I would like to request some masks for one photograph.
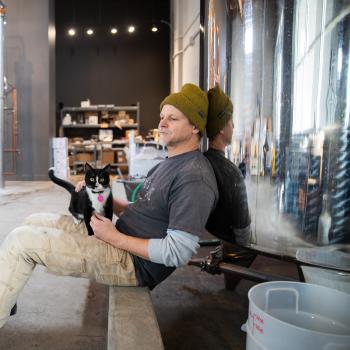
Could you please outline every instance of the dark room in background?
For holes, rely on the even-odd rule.
[[[92,105],[103,104],[132,105],[140,101],[140,132],[145,135],[149,129],[157,127],[159,118],[159,103],[169,93],[170,87],[170,29],[169,25],[170,7],[168,0],[127,1],[103,0],[98,1],[76,0],[61,0],[55,2],[56,40],[56,104],[62,103],[66,106],[80,106],[80,101],[90,99]],[[67,32],[72,25],[77,29],[75,37],[70,37]],[[131,34],[127,32],[127,27],[130,23],[137,29]],[[88,36],[85,31],[89,27],[94,28],[94,35]],[[111,35],[110,30],[113,26],[119,30],[116,35]],[[152,32],[151,28],[154,23],[158,26],[158,32]]]

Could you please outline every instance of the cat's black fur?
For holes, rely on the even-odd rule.
[[[65,188],[71,195],[71,199],[69,207],[69,210],[74,217],[78,220],[84,219],[89,235],[94,235],[93,231],[90,225],[91,216],[95,212],[112,220],[113,212],[113,203],[112,192],[110,186],[110,179],[109,175],[110,169],[110,165],[108,165],[102,169],[98,169],[92,168],[87,162],[85,165],[85,180],[86,186],[78,192],[75,191],[75,186],[71,183],[62,179],[58,178],[54,175],[54,168],[50,168],[48,173],[51,180],[56,184]]]

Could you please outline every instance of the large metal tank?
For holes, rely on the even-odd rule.
[[[207,0],[203,2],[205,31],[204,42],[204,88],[209,89],[217,83],[231,96],[234,106],[234,118],[235,130],[231,145],[227,150],[228,157],[237,164],[245,162],[247,170],[246,183],[253,228],[253,236],[249,246],[261,251],[294,257],[303,249],[324,248],[335,244],[341,254],[349,254],[350,250],[350,77],[349,63],[350,43],[350,2],[343,0],[230,0]],[[350,271],[350,263],[339,262],[328,259],[327,265]],[[334,255],[334,249],[329,251]]]

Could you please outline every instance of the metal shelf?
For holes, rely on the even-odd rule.
[[[103,152],[113,152],[114,154],[120,152],[125,152],[123,147],[109,148],[104,148],[103,145],[106,144],[111,145],[112,142],[106,142],[100,141],[89,145],[85,144],[69,144],[68,148],[70,154],[73,158],[73,162],[71,164],[71,170],[75,175],[78,170],[78,166],[82,166],[87,162],[96,165],[100,161],[102,165],[106,165],[108,163],[102,162],[103,158]],[[77,158],[79,153],[87,153],[92,154],[91,160],[78,160]],[[114,161],[110,163],[112,167],[124,166],[128,166],[128,162],[121,162],[119,163]]]
[[[85,138],[90,136],[93,130],[113,130],[114,138],[118,138],[125,134],[126,130],[131,129],[136,129],[139,133],[140,121],[140,103],[138,102],[133,106],[116,106],[100,105],[85,107],[73,107],[69,106],[65,107],[60,111],[61,119],[60,136],[73,137],[81,137]],[[119,127],[114,124],[115,119],[114,119],[113,113],[123,111],[131,116],[136,123],[130,124],[121,124]],[[86,118],[93,112],[97,117],[98,124],[90,124],[80,123],[87,121]],[[71,114],[71,121],[77,124],[69,124],[63,125],[63,121],[66,114]],[[102,126],[103,122],[106,122],[107,127]],[[113,121],[112,125],[109,124]]]
[[[63,128],[86,128],[105,129],[113,129],[115,128],[120,129],[119,127],[115,126],[102,127],[100,124],[71,124],[67,125],[62,125]],[[121,126],[122,129],[134,128],[138,128],[139,125],[136,123],[132,124],[126,124]]]
[[[117,111],[138,111],[139,109],[139,103],[135,106],[116,106],[112,107],[102,106],[79,107],[64,107],[62,110],[63,114],[65,112],[85,112],[112,111],[110,112]]]

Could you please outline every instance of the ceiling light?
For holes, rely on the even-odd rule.
[[[157,32],[158,30],[158,29],[154,24],[151,29],[152,32]]]
[[[86,34],[90,36],[94,34],[94,33],[93,29],[89,28],[88,30],[87,28]]]
[[[133,33],[135,31],[135,27],[132,25],[128,27],[128,31],[129,33]]]
[[[117,34],[118,31],[117,28],[113,28],[115,27],[111,28],[110,32],[112,32],[110,33],[114,35]]]
[[[76,32],[77,31],[73,28],[70,28],[68,31],[68,35],[71,36],[75,36]]]

